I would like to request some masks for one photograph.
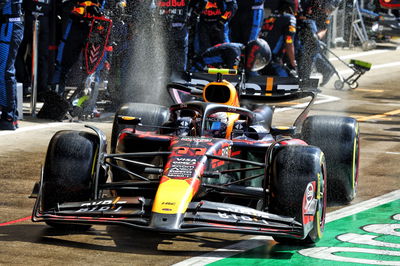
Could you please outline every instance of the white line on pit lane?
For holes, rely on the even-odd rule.
[[[400,66],[400,62],[391,62],[393,63],[389,63],[377,65],[372,65],[371,70],[382,69],[382,68],[393,67]],[[348,70],[342,70],[338,72],[342,75],[346,74],[350,74],[354,73],[354,70],[350,69],[346,69]]]
[[[386,152],[384,153],[389,154],[400,155],[400,152]]]
[[[320,104],[331,102],[339,101],[342,100],[338,97],[327,95],[321,94],[317,95],[323,99],[317,100],[314,103],[315,105]],[[280,112],[306,107],[309,104],[307,103],[303,103],[301,104],[295,105],[291,107],[280,108],[275,111],[275,113]]]
[[[241,241],[235,244],[195,257],[191,258],[175,264],[172,266],[201,266],[218,261],[225,258],[230,257],[248,250],[256,248],[260,246],[265,245],[267,240],[272,240],[272,237],[264,236],[258,236],[252,238],[248,240]],[[373,208],[390,202],[396,200],[400,199],[400,190],[396,190],[387,194],[365,201],[328,213],[326,217],[326,221],[327,223]]]
[[[351,58],[351,59],[354,58],[360,57],[373,55],[376,54],[384,53],[388,52],[392,52],[394,50],[371,50],[373,51],[362,52],[354,54],[345,55],[343,56],[339,56],[341,60],[343,60]],[[331,57],[330,59],[329,57],[329,61],[338,61],[339,59],[335,57]],[[332,56],[331,54],[330,56]]]
[[[56,127],[64,125],[67,125],[67,123],[57,122],[53,122],[55,123],[51,123],[36,125],[32,126],[22,127],[18,129],[15,131],[4,131],[0,132],[0,136],[9,135],[13,134],[18,133],[26,132],[35,130],[47,128]]]

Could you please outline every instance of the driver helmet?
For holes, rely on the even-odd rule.
[[[228,122],[228,118],[226,113],[224,112],[218,112],[211,115],[206,118],[205,129],[205,133],[204,133],[206,137],[223,138],[225,138],[227,129]]]
[[[245,50],[245,67],[247,71],[257,71],[262,69],[270,62],[271,58],[271,52],[270,48],[268,44],[265,40],[258,38],[256,39],[251,41],[246,45]]]

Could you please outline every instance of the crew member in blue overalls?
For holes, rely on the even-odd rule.
[[[329,80],[334,73],[334,67],[325,59],[318,54],[321,52],[319,40],[322,39],[327,30],[327,26],[326,22],[330,14],[336,7],[336,1],[332,0],[308,0],[302,2],[302,12],[298,17],[298,29],[299,27],[298,35],[300,42],[299,49],[301,52],[297,53],[299,66],[298,70],[299,78],[304,80],[309,79],[312,71],[312,67],[315,62],[316,69],[323,74],[323,79],[320,85],[324,86]]]
[[[198,5],[195,7],[194,12],[199,15],[199,21],[197,24],[195,37],[194,44],[194,48],[195,54],[200,55],[207,49],[215,45],[220,43],[229,42],[229,30],[228,23],[231,18],[237,10],[237,4],[236,0],[200,0]]]
[[[230,29],[230,41],[245,44],[252,40],[254,40],[257,38],[260,31],[263,19],[264,11],[264,0],[237,0],[238,9],[237,11],[229,23]]]
[[[0,130],[14,130],[18,127],[17,120],[18,116],[17,107],[17,98],[15,72],[14,64],[18,49],[23,37],[23,32],[24,28],[21,5],[23,0],[0,0],[0,62],[0,110],[1,114],[0,125]]]
[[[191,72],[202,71],[206,68],[224,68],[241,70],[241,66],[246,72],[249,75],[265,67],[271,61],[271,51],[267,42],[257,37],[256,39],[251,41],[246,45],[239,43],[222,43],[209,48],[199,57],[194,59],[195,63]]]
[[[295,70],[297,67],[295,56],[294,40],[296,32],[296,18],[294,14],[296,10],[296,6],[294,0],[281,0],[278,10],[278,13],[273,14],[269,17],[265,19],[260,35],[260,37],[267,41],[271,48],[272,54],[272,62],[266,68],[262,70],[262,74],[271,75],[275,75],[283,77],[289,77],[289,69]],[[288,66],[285,66],[286,61],[288,61]]]
[[[81,52],[87,40],[90,29],[90,20],[95,16],[101,16],[101,10],[104,8],[105,0],[95,0],[91,1],[79,0],[73,0],[73,6],[70,17],[66,25],[61,42],[58,47],[58,51],[55,70],[51,82],[53,88],[58,85],[57,91],[61,96],[64,92],[67,75],[76,61],[78,60]]]
[[[25,58],[28,47],[32,47],[34,15],[38,15],[39,24],[38,49],[37,90],[39,100],[41,98],[41,94],[47,90],[49,67],[49,47],[51,35],[50,32],[51,23],[54,23],[51,17],[51,13],[56,0],[23,0],[23,7],[25,14],[25,27],[23,40],[19,48],[18,55],[16,60],[17,78],[19,81],[24,83],[24,94],[27,94],[27,87],[30,87],[31,70],[27,67],[31,65],[31,58]]]
[[[189,20],[189,0],[158,0],[157,4],[158,10],[164,30],[166,41],[166,50],[168,55],[168,70],[174,74],[186,71],[188,51],[188,43],[189,33],[187,21]]]

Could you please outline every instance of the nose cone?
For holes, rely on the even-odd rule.
[[[177,230],[179,230],[183,219],[183,214],[179,213],[175,214],[165,214],[157,213],[153,212],[152,215],[150,223],[150,227],[159,231],[165,231],[169,232]]]

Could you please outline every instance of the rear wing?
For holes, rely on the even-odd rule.
[[[297,78],[291,77],[263,76],[256,76],[254,77],[249,77],[238,92],[240,100],[246,100],[256,103],[274,103],[284,101],[288,101],[307,97],[311,94],[316,94],[319,92],[318,85],[319,79],[310,79],[306,81],[301,81]],[[202,88],[210,82],[217,80],[215,74],[203,73],[191,73],[187,82],[171,83],[167,87],[174,103],[180,103],[195,100],[201,100]],[[240,82],[241,77],[240,75],[224,74],[223,79],[228,81],[235,86]]]

